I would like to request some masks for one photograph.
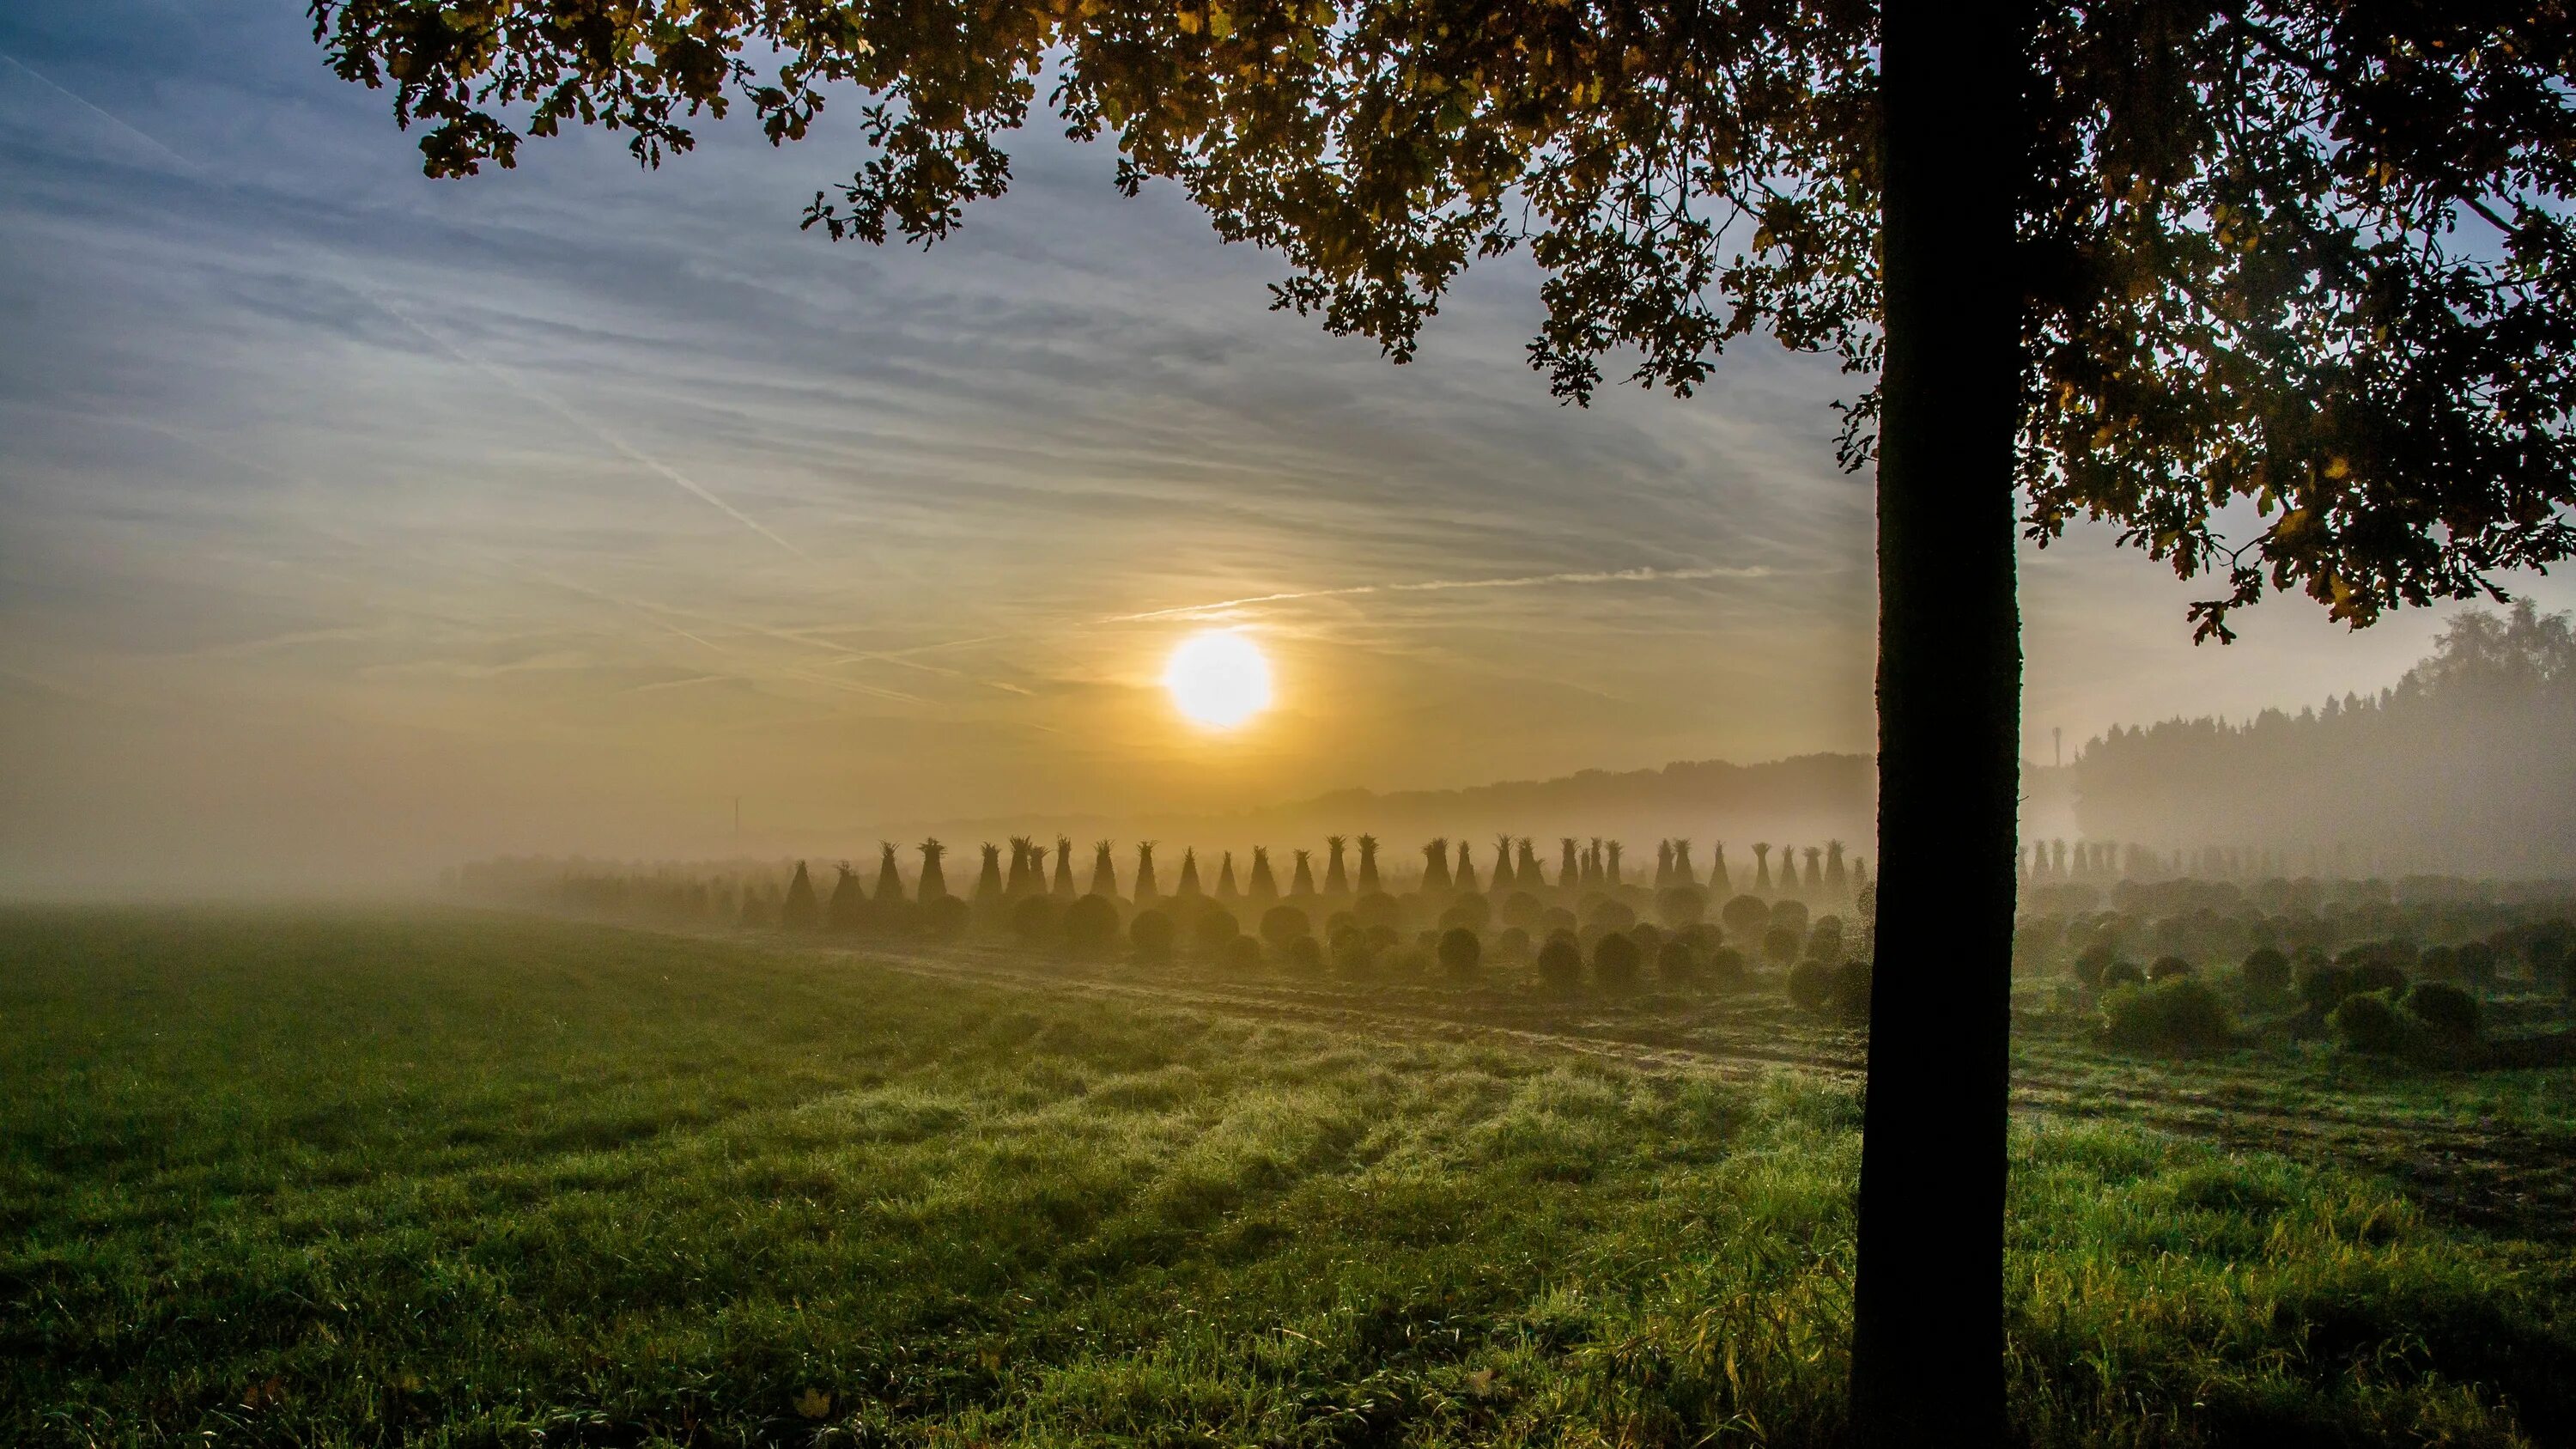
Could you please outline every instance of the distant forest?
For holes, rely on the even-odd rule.
[[[2349,694],[2294,713],[2270,709],[2241,724],[2208,717],[2115,729],[2087,744],[2072,763],[2078,824],[2086,836],[2191,852],[2229,850],[2271,857],[2270,866],[2295,874],[2400,874],[2531,875],[2576,869],[2576,634],[2567,615],[2540,615],[2526,601],[2505,614],[2471,610],[2450,623],[2433,654],[2376,697]]]

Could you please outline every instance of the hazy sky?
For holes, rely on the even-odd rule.
[[[1108,148],[1023,136],[1013,191],[932,252],[833,244],[795,229],[803,201],[857,161],[845,104],[803,146],[774,152],[746,127],[710,128],[697,155],[643,174],[612,135],[531,144],[518,171],[432,184],[385,101],[328,76],[297,0],[15,0],[0,25],[0,889],[379,878],[490,850],[686,851],[721,846],[737,793],[755,833],[1018,809],[1227,808],[1351,785],[1397,788],[1871,745],[1868,486],[1831,466],[1832,367],[1751,345],[1694,401],[1623,391],[1584,411],[1558,407],[1520,353],[1535,320],[1534,274],[1512,262],[1475,272],[1406,368],[1265,307],[1273,260],[1219,243],[1172,189],[1119,199]],[[2228,651],[2189,645],[2182,586],[2097,532],[2025,557],[2031,758],[2120,721],[2293,702],[2390,683],[2427,645],[2438,615],[2345,636],[2298,600],[2267,607]],[[1168,649],[1213,618],[1254,630],[1277,665],[1279,707],[1237,734],[1187,727],[1155,683]]]

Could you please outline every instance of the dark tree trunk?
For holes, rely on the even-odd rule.
[[[2020,301],[2012,254],[2028,23],[2007,9],[1889,0],[1882,13],[1885,341],[1878,494],[1880,618],[1877,926],[1860,1192],[1852,1390],[1859,1440],[1868,1446],[1997,1445],[2004,1430],[2002,1241],[2006,1176],[2010,936],[2014,903],[2020,685],[2013,474],[2018,402]]]

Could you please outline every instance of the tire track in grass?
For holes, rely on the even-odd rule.
[[[1780,1011],[1759,1011],[1751,1021],[1700,1019],[1683,1026],[1620,1020],[1595,1013],[1566,1020],[1567,1004],[1475,992],[1378,992],[1267,982],[1215,983],[1178,976],[1130,981],[1031,964],[1029,955],[1004,948],[783,945],[773,936],[693,931],[680,933],[890,969],[926,979],[1410,1040],[1495,1044],[1753,1084],[1786,1073],[1856,1091],[1862,1084],[1866,1040],[1856,1031],[1787,1024]],[[2576,1240],[2576,1155],[2539,1134],[2508,1125],[2477,1131],[2362,1109],[2326,1113],[2236,1099],[2225,1092],[2109,1084],[2096,1074],[2020,1062],[2015,1069],[2011,1110],[2022,1120],[2122,1121],[2237,1151],[2271,1152],[2320,1165],[2358,1167],[2391,1178],[2436,1217],[2478,1230],[2548,1241]]]

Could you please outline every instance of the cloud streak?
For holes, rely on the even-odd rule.
[[[1319,599],[1375,595],[1704,580],[1724,578],[1764,578],[1776,572],[1765,567],[1702,567],[1680,568],[1637,567],[1617,570],[1575,571],[1493,578],[1391,582],[1273,593],[1101,617],[1094,624],[1122,624],[1174,618],[1211,617],[1262,605]]]

